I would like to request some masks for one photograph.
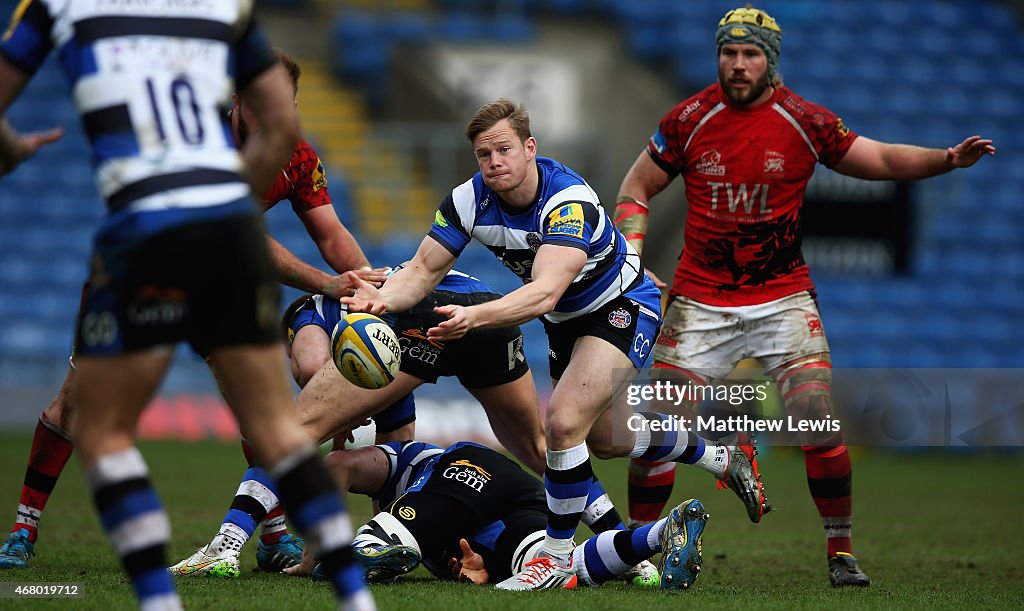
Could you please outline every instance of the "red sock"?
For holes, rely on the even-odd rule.
[[[272,545],[277,543],[282,536],[288,533],[283,506],[279,504],[268,513],[262,523],[262,530],[260,540],[267,545]]]
[[[675,463],[671,462],[662,463],[636,458],[630,460],[628,483],[628,509],[631,522],[649,523],[659,520],[671,495],[675,476]]]
[[[23,528],[29,530],[29,540],[34,542],[37,538],[39,521],[43,511],[62,471],[72,453],[73,445],[56,426],[48,422],[44,417],[40,416],[34,435],[19,504],[17,519],[12,529],[12,533]]]
[[[852,554],[851,532],[852,516],[852,471],[848,449],[844,446],[826,447],[804,446],[806,470],[810,492],[825,525],[828,547],[827,552],[829,558],[840,552]]]

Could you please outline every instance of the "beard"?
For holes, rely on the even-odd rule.
[[[762,77],[752,84],[748,90],[744,92],[736,90],[730,83],[723,72],[719,69],[719,82],[728,99],[732,102],[738,105],[747,105],[759,99],[771,84],[767,71]]]

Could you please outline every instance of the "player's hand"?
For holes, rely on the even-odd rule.
[[[379,316],[387,311],[387,304],[381,297],[379,290],[371,284],[361,279],[355,272],[349,271],[344,274],[356,289],[354,295],[341,297],[340,301],[347,306],[350,312],[365,312]]]
[[[387,280],[388,274],[391,268],[387,267],[373,268],[365,267],[353,271],[357,276],[364,281],[378,288]]]
[[[311,575],[316,563],[316,559],[310,551],[309,546],[305,545],[303,551],[302,558],[300,562],[294,566],[283,569],[282,572],[289,575],[301,577]]]
[[[483,557],[476,553],[470,546],[467,540],[463,538],[459,542],[462,553],[462,560],[452,557],[449,562],[449,568],[451,577],[458,581],[464,581],[479,585],[488,583],[489,579],[489,574],[485,567]]]
[[[946,162],[952,167],[959,168],[966,168],[972,166],[984,155],[994,155],[996,151],[991,139],[983,139],[979,136],[975,135],[968,138],[956,146],[947,148]]]
[[[41,148],[60,139],[63,134],[63,128],[55,128],[45,132],[37,132],[22,134],[17,134],[5,120],[0,128],[0,175],[10,173],[21,163],[32,156]]]
[[[648,277],[653,281],[656,287],[661,291],[669,286],[663,281],[649,269],[645,268],[645,272]]]
[[[436,326],[429,329],[427,333],[428,340],[446,341],[461,338],[473,327],[472,315],[467,307],[455,305],[446,305],[433,308],[434,312],[448,318]]]

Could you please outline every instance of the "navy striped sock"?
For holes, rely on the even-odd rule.
[[[173,609],[182,607],[167,569],[166,546],[170,536],[170,523],[158,497],[148,478],[148,471],[143,458],[136,448],[131,448],[102,456],[87,473],[88,483],[103,526],[131,581],[140,605],[144,609],[150,608]]]
[[[270,472],[278,484],[280,497],[296,527],[318,551],[318,556],[326,575],[330,575],[342,605],[358,599],[369,599],[369,593],[363,580],[361,567],[356,563],[351,544],[353,534],[351,522],[331,477],[312,446],[305,446],[282,459]]]
[[[558,451],[548,449],[547,454],[547,467],[544,474],[544,481],[548,507],[548,522],[543,550],[551,554],[561,561],[566,560],[573,547],[572,540],[586,506],[594,477],[586,443],[574,447]]]
[[[634,529],[604,532],[592,537],[574,550],[574,564],[577,568],[577,573],[586,585],[597,585],[620,577],[641,561],[648,559],[660,551],[660,535],[666,523],[667,517],[656,522]]]
[[[598,533],[610,530],[623,530],[625,527],[620,516],[603,486],[596,476],[592,480],[587,500],[586,507],[582,514],[581,521],[590,528],[593,532]]]
[[[233,500],[232,504],[223,521],[224,524],[235,524],[251,537],[259,524],[263,521],[269,511],[278,506],[279,502],[277,487],[268,473],[264,469],[257,467],[250,467],[246,472]]]
[[[676,422],[670,415],[654,412],[641,412],[636,414],[647,422],[637,433],[634,447],[629,456],[635,458],[641,458],[649,461],[695,463],[704,453],[705,444],[703,439],[696,435],[690,435],[681,425],[667,426],[661,423]]]

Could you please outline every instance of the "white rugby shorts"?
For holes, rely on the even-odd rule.
[[[706,378],[719,378],[728,373],[744,358],[756,358],[766,372],[786,363],[813,354],[830,352],[817,306],[809,292],[803,291],[772,301],[755,305],[725,307],[706,305],[685,297],[677,297],[670,302],[664,317],[664,322],[653,352],[654,361],[666,363],[693,372]]]

